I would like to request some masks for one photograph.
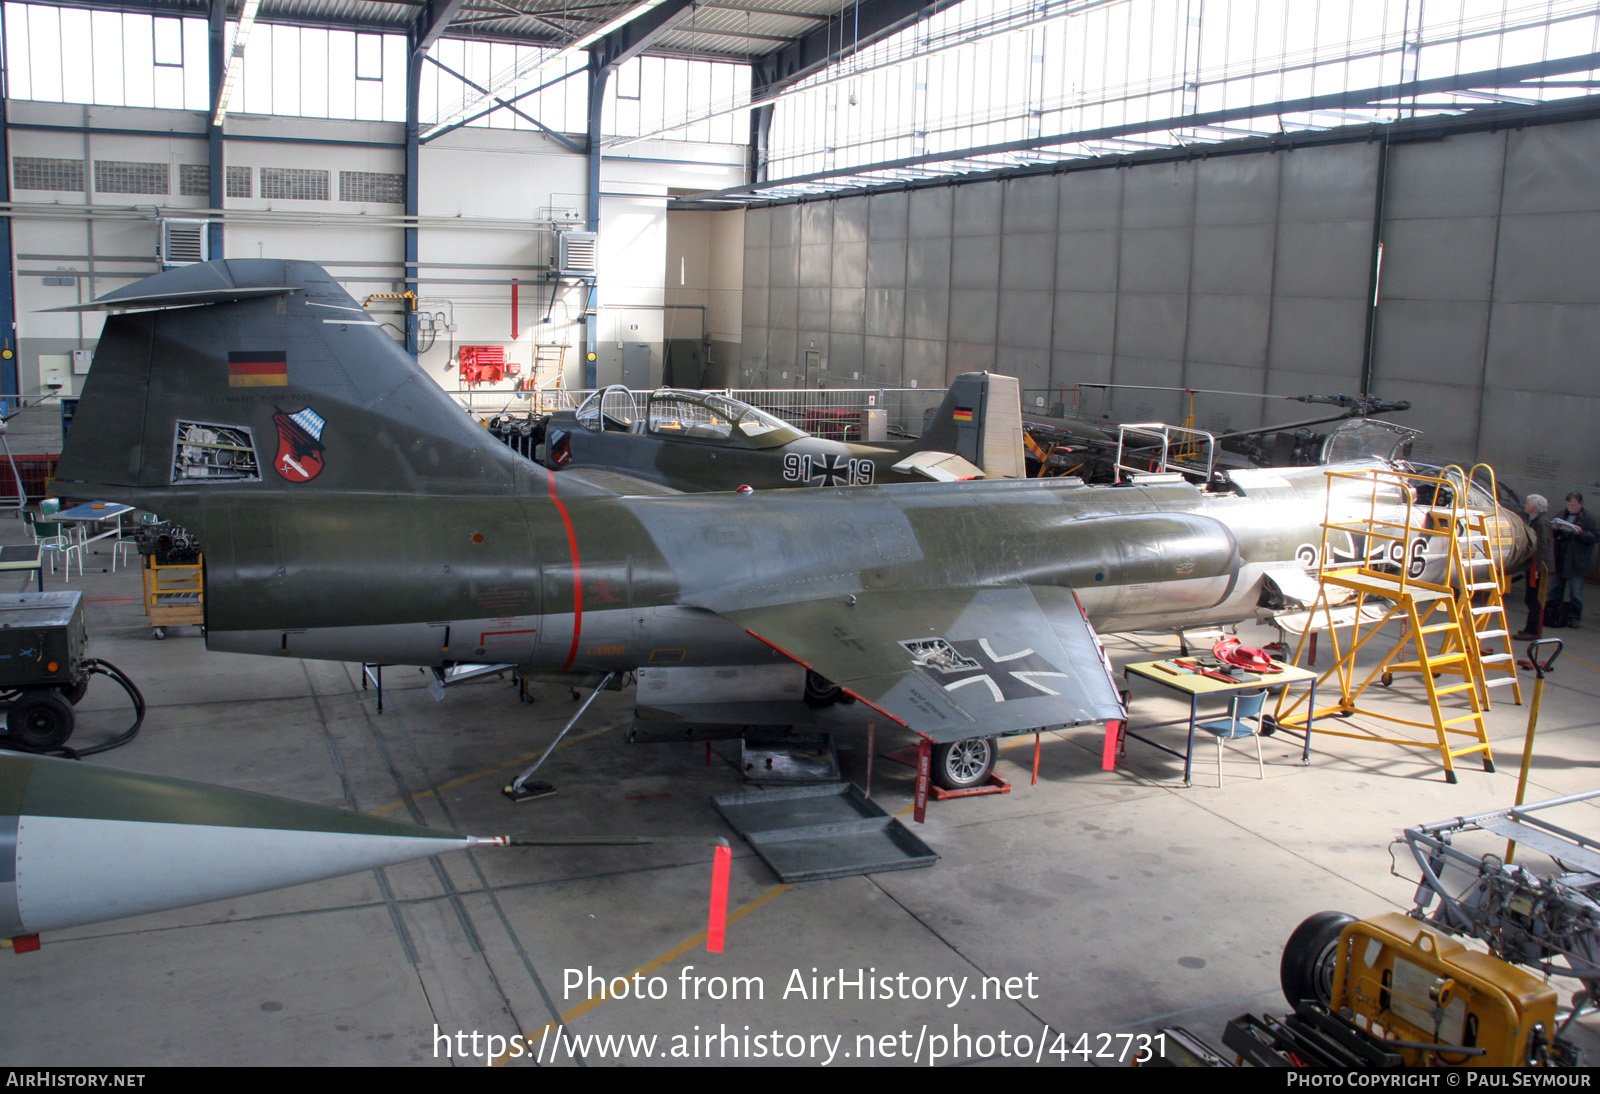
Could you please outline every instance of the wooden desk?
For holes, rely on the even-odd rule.
[[[1315,712],[1315,690],[1318,673],[1286,664],[1275,673],[1241,672],[1240,680],[1226,682],[1196,673],[1170,673],[1157,666],[1170,664],[1172,659],[1163,658],[1158,661],[1132,663],[1123,667],[1130,680],[1135,676],[1147,679],[1189,696],[1190,706],[1186,749],[1181,753],[1124,727],[1124,735],[1185,760],[1183,781],[1186,786],[1191,783],[1192,757],[1200,696],[1231,695],[1237,692],[1306,683],[1310,686],[1310,710]],[[1310,732],[1308,724],[1302,755],[1303,763],[1309,760]]]

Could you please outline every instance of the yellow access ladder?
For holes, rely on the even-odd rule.
[[[1484,720],[1484,666],[1468,589],[1466,557],[1468,519],[1460,469],[1435,475],[1386,469],[1331,472],[1320,555],[1320,590],[1311,615],[1322,612],[1333,650],[1333,663],[1317,681],[1323,695],[1336,685],[1339,699],[1332,705],[1311,711],[1305,697],[1279,696],[1277,721],[1286,728],[1438,751],[1449,782],[1455,783],[1454,759],[1480,753],[1485,770],[1495,770]],[[1427,721],[1360,703],[1369,687],[1390,682],[1396,672],[1415,672],[1424,684]],[[1364,728],[1334,729],[1317,719],[1353,716],[1425,730],[1432,740],[1384,735]],[[1389,647],[1363,675],[1356,659],[1369,645],[1379,650]],[[1312,632],[1309,628],[1296,649],[1295,664],[1300,664]],[[1355,546],[1344,558],[1335,558],[1329,549],[1338,543]],[[1399,639],[1381,637],[1391,620],[1399,623]],[[1367,505],[1351,504],[1364,495]]]
[[[564,386],[565,356],[569,347],[564,343],[548,343],[540,342],[534,344],[534,355],[529,375],[526,380],[525,387],[538,393],[540,407],[546,406],[546,396],[555,397]],[[551,400],[548,405],[555,408],[557,402]]]
[[[1510,686],[1514,703],[1521,705],[1520,682],[1504,597],[1510,586],[1500,561],[1501,552],[1513,539],[1497,509],[1487,511],[1469,506],[1465,509],[1466,523],[1461,536],[1464,578],[1460,591],[1461,612],[1471,621],[1482,668],[1480,696],[1487,707],[1491,701],[1491,688]],[[1487,464],[1477,464],[1461,479],[1464,494],[1482,474],[1486,480],[1489,498],[1498,499],[1495,471]],[[1446,473],[1459,473],[1457,468],[1447,468]]]

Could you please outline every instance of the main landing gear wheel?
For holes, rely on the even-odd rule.
[[[1355,921],[1355,917],[1342,912],[1324,911],[1309,917],[1296,928],[1285,945],[1280,967],[1280,982],[1285,995],[1292,1007],[1304,1000],[1312,1000],[1325,1007],[1331,1007],[1333,981],[1338,953],[1338,941],[1344,928]]]
[[[12,704],[6,715],[7,732],[12,741],[31,751],[49,751],[60,747],[73,733],[75,719],[71,703],[59,692],[52,690],[33,690],[25,693]]]
[[[998,751],[996,737],[970,739],[939,744],[933,748],[931,780],[944,790],[965,790],[984,785],[995,767]]]

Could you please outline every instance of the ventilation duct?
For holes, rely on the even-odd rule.
[[[160,223],[160,240],[159,257],[163,270],[206,261],[208,257],[208,236],[209,222],[202,220],[178,219],[161,219]]]
[[[597,233],[585,231],[558,232],[558,272],[564,276],[595,277],[597,270]]]

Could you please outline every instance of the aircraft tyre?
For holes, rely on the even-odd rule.
[[[1339,937],[1344,928],[1355,921],[1355,917],[1342,912],[1324,911],[1307,918],[1294,930],[1284,948],[1280,969],[1280,982],[1286,998],[1292,1007],[1309,998],[1327,1008],[1331,1005],[1332,990]]]
[[[58,748],[71,736],[75,723],[72,705],[62,694],[54,690],[37,689],[27,691],[11,705],[6,715],[7,734],[12,741],[29,751],[46,751]]]
[[[931,777],[934,783],[945,790],[963,790],[985,785],[995,766],[998,750],[996,737],[986,737],[938,744],[933,749]]]

